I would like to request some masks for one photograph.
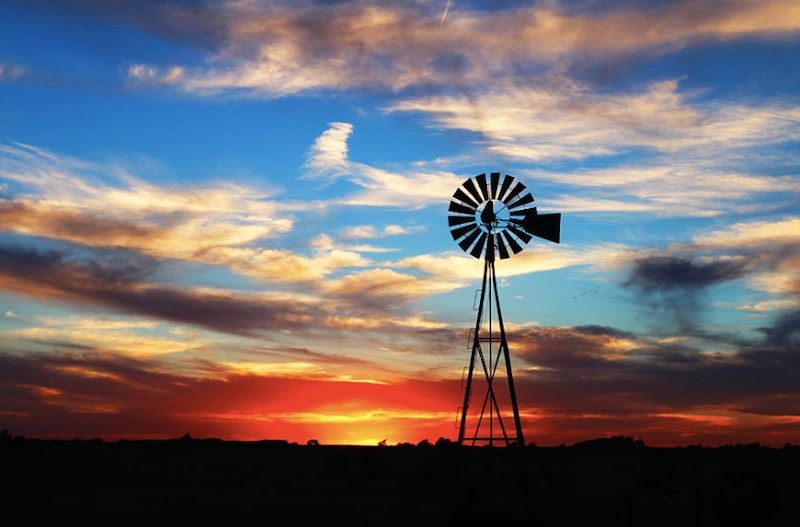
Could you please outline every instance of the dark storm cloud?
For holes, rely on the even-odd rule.
[[[122,23],[146,28],[157,34],[199,47],[213,49],[223,41],[226,31],[226,25],[230,23],[224,10],[205,0],[182,0],[178,1],[152,0],[145,2],[131,2],[127,0],[75,0],[68,2],[53,0],[11,0],[11,4],[44,13],[58,12],[60,16],[89,17],[101,18],[117,23]]]
[[[759,399],[781,396],[794,407],[800,406],[800,347],[798,341],[776,340],[773,336],[789,327],[797,334],[797,326],[790,326],[798,317],[795,313],[777,319],[773,326],[764,330],[766,338],[740,342],[738,347],[712,340],[685,342],[622,333],[622,338],[610,327],[608,331],[586,330],[582,328],[530,328],[515,337],[516,349],[512,349],[513,355],[536,367],[520,377],[520,385],[533,405],[560,412],[586,412],[591,410],[614,413],[646,408],[690,409],[697,406],[726,404],[746,406]]]
[[[762,329],[766,336],[766,340],[773,345],[796,349],[800,348],[800,310],[796,310],[780,315],[774,324],[770,327]]]
[[[197,325],[219,331],[237,334],[252,334],[262,330],[268,330],[305,327],[321,315],[316,308],[302,303],[240,294],[207,292],[150,284],[144,280],[153,273],[159,263],[154,260],[129,254],[99,258],[79,258],[57,250],[42,251],[17,247],[0,246],[0,288],[40,299],[58,299],[63,301],[110,307],[123,312],[153,317],[175,322]]]
[[[650,256],[633,260],[630,265],[628,278],[622,285],[634,292],[637,301],[645,308],[640,315],[653,326],[653,330],[659,332],[678,332],[695,335],[704,333],[699,323],[704,313],[704,296],[709,287],[741,278],[754,269],[754,259],[749,255],[741,255],[733,258],[721,258],[709,261],[675,256]]]
[[[702,289],[712,285],[742,277],[747,271],[748,260],[718,260],[706,262],[698,262],[687,258],[668,256],[653,256],[635,260],[632,264],[629,278],[623,285],[638,289],[647,294],[651,293],[669,291],[679,289],[688,291]]]

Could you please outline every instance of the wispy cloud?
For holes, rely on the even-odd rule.
[[[764,2],[732,2],[709,5],[686,1],[648,8],[608,8],[586,13],[574,8],[569,10],[550,3],[540,6],[503,10],[479,11],[461,7],[456,14],[424,2],[389,6],[367,2],[293,6],[270,2],[225,2],[200,6],[154,6],[145,10],[129,8],[116,16],[182,42],[193,42],[211,51],[212,66],[198,67],[171,66],[163,70],[146,64],[133,64],[127,73],[134,79],[145,78],[176,86],[185,91],[200,94],[234,90],[272,98],[310,90],[373,87],[395,90],[416,86],[467,85],[516,76],[540,63],[595,61],[637,53],[661,54],[702,42],[737,39],[752,36],[778,38],[796,33],[800,27],[797,4],[789,0],[773,0]]]
[[[391,236],[406,235],[426,231],[426,226],[409,226],[393,224],[389,224],[381,227],[372,225],[361,225],[348,227],[340,231],[339,236],[344,239],[348,240],[357,239],[366,239],[383,238]]]
[[[310,170],[309,174],[311,177],[318,176],[334,177],[345,174],[349,166],[347,141],[353,130],[352,123],[334,122],[316,139],[310,150],[306,165]]]
[[[800,183],[795,176],[777,176],[755,173],[744,170],[723,170],[723,160],[713,161],[714,153],[709,151],[708,158],[698,159],[695,155],[680,159],[667,157],[635,166],[625,165],[608,168],[573,171],[547,172],[539,170],[521,171],[533,179],[566,185],[568,190],[549,199],[558,210],[580,212],[645,213],[657,216],[677,216],[712,217],[726,214],[762,211],[770,207],[776,209],[789,204],[795,195],[800,194]]]
[[[86,245],[120,247],[133,249],[152,256],[172,258],[191,258],[211,248],[223,246],[236,246],[284,233],[292,229],[293,220],[284,214],[279,215],[267,192],[229,183],[205,186],[161,186],[135,178],[119,166],[96,163],[57,154],[30,146],[18,145],[0,145],[0,178],[15,184],[19,189],[14,198],[0,200],[0,214],[3,230],[66,240]]]
[[[444,196],[449,196],[464,178],[447,171],[424,171],[411,167],[402,172],[394,171],[351,160],[347,156],[348,151],[347,142],[352,130],[352,125],[345,123],[332,123],[330,127],[319,136],[309,154],[307,165],[313,169],[308,173],[312,177],[322,177],[333,179],[344,176],[359,189],[335,200],[337,204],[348,206],[369,206],[401,208],[419,208],[434,202],[441,202]]]
[[[289,282],[317,280],[342,267],[362,267],[370,263],[357,252],[325,245],[312,247],[309,256],[280,248],[258,247],[263,242],[291,231],[295,221],[291,212],[306,209],[312,205],[285,201],[280,204],[265,191],[231,183],[202,186],[163,186],[147,182],[133,176],[117,165],[97,163],[62,155],[25,145],[1,145],[0,150],[0,178],[17,185],[14,196],[0,200],[0,230],[57,239],[94,247],[130,249],[151,257],[181,259],[227,267],[238,273],[270,281]]]
[[[778,103],[772,106],[757,107],[740,104],[690,104],[690,97],[678,91],[678,82],[674,80],[651,83],[640,93],[598,93],[586,85],[564,77],[555,77],[544,82],[528,85],[494,83],[491,89],[467,95],[432,95],[399,101],[386,106],[389,112],[419,112],[431,118],[436,126],[448,129],[459,129],[479,133],[485,141],[487,151],[506,157],[536,161],[558,158],[580,159],[592,156],[605,156],[635,148],[642,148],[660,152],[723,150],[791,141],[800,132],[800,110],[796,106]]]
[[[19,65],[13,64],[0,60],[0,82],[14,82],[20,80],[24,76],[26,72],[25,68]]]
[[[451,279],[444,281],[433,278],[422,278],[409,274],[401,273],[389,268],[377,268],[352,273],[340,278],[327,281],[323,286],[325,291],[329,294],[345,298],[358,298],[360,302],[370,303],[375,302],[379,305],[388,300],[404,302],[452,290],[464,286],[465,282]]]
[[[166,84],[176,84],[181,80],[184,74],[184,68],[177,66],[170,67],[163,70],[152,65],[140,64],[133,64],[128,67],[127,73],[130,80],[136,83],[144,85],[161,83]]]
[[[627,253],[627,248],[620,245],[600,245],[592,247],[570,247],[566,246],[555,249],[546,245],[538,245],[535,250],[525,251],[498,265],[497,274],[501,277],[508,277],[581,265],[591,265],[602,266]],[[458,252],[447,252],[435,254],[426,254],[409,257],[392,263],[393,268],[414,269],[425,272],[430,278],[444,283],[470,281],[480,278],[483,267],[483,261]]]

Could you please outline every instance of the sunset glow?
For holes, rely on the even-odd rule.
[[[475,292],[483,265],[453,244],[445,218],[450,195],[464,180],[482,172],[500,171],[524,180],[542,213],[562,212],[561,245],[533,241],[524,252],[496,265],[526,440],[548,446],[625,433],[655,445],[800,442],[800,57],[800,4],[795,0],[708,2],[335,2],[251,0],[120,2],[0,2],[0,392],[0,428],[31,437],[163,438],[183,436],[377,445],[455,437]]]

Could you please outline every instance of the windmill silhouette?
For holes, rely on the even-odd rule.
[[[560,243],[560,214],[539,214],[533,203],[534,199],[523,183],[506,174],[500,183],[500,173],[494,171],[487,180],[485,173],[466,180],[455,192],[450,203],[448,221],[453,238],[463,250],[474,257],[485,260],[476,321],[471,337],[471,353],[459,425],[458,444],[464,444],[465,440],[473,444],[503,442],[508,446],[525,444],[514,383],[506,332],[501,309],[495,269],[496,254],[502,260],[520,252],[533,236]],[[468,439],[466,434],[472,396],[475,370],[478,361],[486,383],[486,390],[473,432]],[[507,430],[498,400],[495,379],[502,358],[504,363],[509,397],[514,419],[514,431]],[[499,426],[500,434],[495,429],[495,420]]]

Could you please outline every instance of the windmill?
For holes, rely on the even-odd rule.
[[[534,199],[523,183],[506,174],[500,182],[500,173],[492,172],[488,180],[485,173],[466,180],[455,192],[450,203],[448,221],[452,237],[464,251],[476,258],[484,260],[483,279],[477,309],[477,318],[471,338],[471,353],[459,426],[458,444],[464,444],[465,439],[474,445],[478,442],[492,444],[502,441],[508,445],[525,445],[514,384],[506,333],[500,305],[495,268],[496,254],[502,260],[520,252],[534,236],[556,243],[560,241],[560,213],[540,215],[532,204]],[[486,390],[471,437],[466,437],[467,420],[469,416],[475,370],[479,361],[486,383]],[[495,379],[501,358],[505,364],[505,371],[508,387],[508,395],[514,418],[514,431],[507,430],[498,400]],[[500,434],[495,431],[495,420],[499,426]]]

